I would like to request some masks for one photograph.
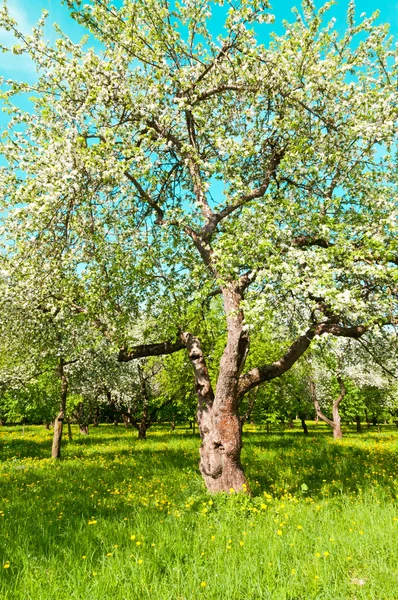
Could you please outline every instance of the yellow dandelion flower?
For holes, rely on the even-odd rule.
[[[207,583],[204,581],[201,582],[201,587],[206,587]]]
[[[300,525],[298,525],[297,528],[298,530],[302,530],[304,528]]]
[[[4,569],[8,569],[10,566],[10,564],[8,560],[4,565]]]
[[[331,554],[327,551],[326,551],[322,554],[326,557],[327,557]]]
[[[282,530],[278,529],[280,530],[277,530],[277,535],[282,536]]]
[[[140,566],[143,562],[143,561],[144,560],[140,559],[137,561]]]

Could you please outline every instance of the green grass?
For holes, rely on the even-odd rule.
[[[312,426],[309,437],[304,437],[299,429],[269,434],[263,431],[246,432],[243,459],[253,492],[253,499],[234,494],[212,497],[206,493],[197,469],[199,438],[182,428],[173,433],[164,429],[150,430],[146,443],[136,440],[136,432],[119,427],[101,425],[86,438],[74,431],[74,441],[65,444],[62,462],[50,461],[51,433],[40,427],[16,428],[1,428],[0,433],[0,587],[0,600],[145,600],[191,600],[208,599],[227,600],[398,599],[398,509],[396,499],[398,488],[398,433],[386,427],[382,432],[371,430],[359,435],[350,433],[340,442],[334,443],[329,432],[321,426]]]

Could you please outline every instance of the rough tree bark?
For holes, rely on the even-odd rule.
[[[238,382],[240,373],[244,365],[248,347],[248,337],[243,326],[243,313],[240,306],[243,295],[238,285],[231,285],[222,289],[227,325],[227,342],[220,363],[219,375],[215,394],[211,384],[207,367],[198,338],[188,333],[182,334],[194,372],[196,389],[198,400],[197,417],[202,442],[200,450],[200,470],[209,492],[234,491],[248,491],[248,484],[241,465],[240,456],[242,444],[241,424],[238,409]]]
[[[66,404],[68,389],[68,382],[65,370],[65,360],[60,356],[58,370],[61,384],[60,401],[60,405],[59,412],[54,423],[54,431],[51,457],[58,460],[61,456],[61,448],[63,425],[65,416]]]

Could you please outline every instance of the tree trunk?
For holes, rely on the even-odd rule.
[[[238,411],[238,379],[244,364],[248,348],[248,336],[243,330],[243,314],[239,306],[242,296],[237,286],[230,286],[222,290],[227,323],[227,343],[221,359],[216,391],[214,394],[199,340],[189,332],[181,334],[188,351],[189,356],[195,375],[195,384],[198,401],[197,417],[202,443],[200,449],[200,470],[208,490],[213,493],[234,491],[239,492],[249,492],[248,485],[241,465],[240,456],[242,444],[241,424]]]
[[[61,384],[60,403],[60,407],[59,412],[55,420],[54,425],[54,429],[52,449],[51,457],[58,460],[61,456],[61,444],[62,440],[63,424],[65,416],[66,404],[68,389],[68,383],[64,368],[64,361],[61,356],[59,363],[59,373]]]
[[[129,414],[123,413],[122,414],[122,419],[124,423],[126,429],[128,429],[131,423],[130,416]]]
[[[308,428],[305,420],[304,415],[300,415],[299,417],[300,419],[304,434],[307,435],[308,435]]]
[[[142,397],[142,413],[141,418],[138,424],[138,438],[143,440],[146,439],[146,432],[149,426],[148,420],[149,418],[149,397],[147,388],[146,384],[146,380],[142,369],[138,364],[138,372],[140,384],[140,388]]]
[[[93,427],[98,427],[100,418],[100,410],[98,404],[95,408],[93,418]]]
[[[111,392],[105,388],[106,395],[108,400],[109,406],[111,410],[112,414],[112,418],[114,426],[118,426],[118,420],[115,407],[115,400],[112,396]]]
[[[67,422],[68,440],[71,441],[73,440],[71,425],[70,420],[68,417]]]
[[[77,414],[80,434],[87,435],[88,435],[88,420],[85,411],[84,403],[80,402],[78,406]]]
[[[357,433],[361,433],[362,432],[360,416],[357,415],[355,419],[356,421],[356,427]]]
[[[146,435],[147,427],[145,422],[141,421],[138,425],[138,439],[144,440],[146,439]]]
[[[50,429],[50,423],[46,422],[44,424],[45,429],[48,430]]]
[[[341,419],[338,410],[338,406],[335,406],[335,402],[333,405],[333,420],[334,424],[333,429],[333,435],[334,439],[341,439],[343,436],[341,428]]]
[[[317,416],[325,422],[331,427],[333,431],[333,435],[334,439],[341,439],[343,436],[341,428],[341,419],[339,413],[339,406],[341,402],[346,394],[346,390],[343,382],[340,376],[337,376],[337,379],[340,386],[340,394],[338,398],[333,402],[332,412],[333,416],[333,420],[332,420],[325,416],[321,410],[316,394],[315,382],[310,378],[310,390]]]

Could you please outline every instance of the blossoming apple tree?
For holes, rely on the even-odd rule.
[[[55,45],[46,43],[43,34],[46,13],[30,36],[22,34],[4,4],[0,24],[17,37],[13,53],[29,55],[39,71],[36,84],[7,81],[2,100],[10,115],[10,127],[3,133],[2,152],[7,164],[0,176],[3,211],[7,216],[8,253],[24,279],[35,265],[44,265],[50,289],[53,270],[66,269],[79,281],[79,300],[63,281],[63,292],[53,291],[52,302],[67,304],[97,326],[122,361],[183,351],[188,353],[195,380],[201,438],[200,470],[210,492],[248,489],[240,460],[241,442],[239,402],[251,389],[286,372],[319,335],[359,337],[375,322],[385,324],[395,320],[397,276],[397,217],[395,147],[397,124],[397,53],[388,35],[388,26],[376,24],[377,15],[356,19],[354,3],[349,4],[347,29],[342,33],[328,17],[329,3],[318,11],[311,0],[305,0],[282,35],[270,35],[272,17],[267,1],[244,0],[234,3],[204,0],[170,3],[166,0],[127,0],[118,8],[108,0],[66,0],[72,16],[96,38],[98,50],[74,43],[59,30]],[[286,340],[286,350],[275,361],[245,369],[251,332],[265,316],[270,299],[278,304],[278,312],[297,310],[307,323]],[[210,376],[206,351],[198,334],[204,310],[218,296],[223,300],[225,344],[215,377]],[[149,323],[140,340],[129,334],[131,322],[146,315]],[[211,14],[224,9],[225,22],[217,37],[212,34]],[[21,111],[12,100],[22,94],[31,98],[32,110]],[[35,289],[39,291],[43,276],[36,267]]]

